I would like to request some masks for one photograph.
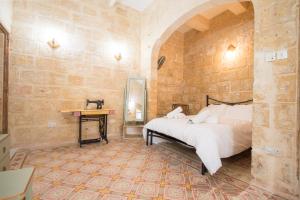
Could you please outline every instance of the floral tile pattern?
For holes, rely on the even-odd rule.
[[[86,145],[81,148],[74,146],[64,147],[26,152],[18,152],[17,157],[11,161],[11,168],[26,167],[32,166],[36,168],[33,183],[33,189],[34,199],[53,200],[67,199],[76,200],[96,200],[100,199],[113,200],[161,200],[165,199],[174,200],[208,200],[206,199],[225,200],[238,199],[242,200],[263,199],[268,200],[275,199],[279,200],[283,198],[275,196],[264,190],[251,185],[250,165],[251,161],[250,154],[236,157],[224,161],[222,169],[213,176],[207,174],[204,176],[200,174],[201,165],[201,161],[194,152],[194,150],[175,144],[165,143],[147,147],[142,139],[125,141],[112,141],[108,144],[94,144]]]

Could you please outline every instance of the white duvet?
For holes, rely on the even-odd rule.
[[[225,158],[239,153],[251,147],[251,128],[239,130],[231,125],[225,124],[217,124],[207,123],[191,124],[187,121],[194,116],[187,116],[186,118],[182,119],[156,118],[152,120],[145,125],[143,132],[144,137],[146,140],[146,129],[154,130],[176,138],[196,148],[196,152],[210,173],[210,174],[214,174],[222,165],[221,158]],[[153,137],[153,143],[158,143],[165,140],[158,138]]]

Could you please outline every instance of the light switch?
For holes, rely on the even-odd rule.
[[[288,53],[287,49],[282,49],[278,51],[277,51],[276,55],[277,54],[276,56],[278,60],[287,59],[288,57]]]
[[[56,122],[52,121],[48,121],[48,128],[55,128],[56,126]]]
[[[265,52],[265,61],[267,62],[271,62],[275,60],[276,60],[276,52]]]

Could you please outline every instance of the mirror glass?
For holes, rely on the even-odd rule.
[[[145,121],[145,117],[144,119],[145,113],[145,79],[135,78],[129,78],[127,83],[126,94],[125,118],[126,122],[141,122]]]
[[[3,119],[3,80],[4,64],[4,42],[5,40],[4,33],[0,32],[0,133],[4,132],[3,131],[2,123]]]

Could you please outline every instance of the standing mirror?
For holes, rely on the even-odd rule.
[[[9,43],[8,36],[9,36],[7,31],[1,23],[0,26],[0,133],[2,134],[6,134],[7,132],[7,125],[8,127],[7,118],[8,116],[7,111],[8,91],[8,41]]]
[[[133,123],[140,124],[145,122],[146,96],[145,79],[141,78],[129,78],[127,82],[127,86],[125,92],[125,108],[124,115],[125,123]]]
[[[142,136],[142,130],[144,125],[146,121],[146,83],[145,79],[141,78],[129,78],[127,82],[127,85],[125,90],[124,111],[123,139],[139,136],[138,137]]]

